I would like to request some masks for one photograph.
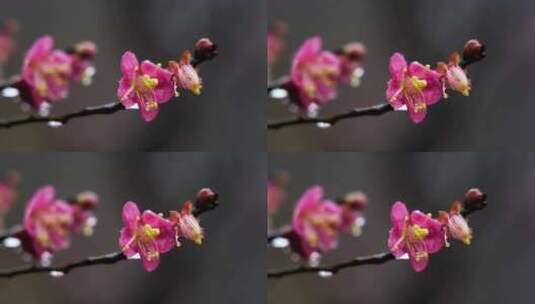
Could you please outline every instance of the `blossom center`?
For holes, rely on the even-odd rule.
[[[153,227],[147,224],[144,224],[140,229],[140,233],[143,237],[145,239],[149,239],[151,240],[159,236],[160,232],[160,229],[156,228]]]
[[[419,241],[424,239],[425,238],[429,235],[429,231],[427,228],[423,228],[418,225],[412,225],[412,227],[410,227],[412,233],[412,237],[413,235],[415,239]]]
[[[137,88],[142,91],[150,91],[155,89],[158,85],[158,80],[157,78],[153,78],[147,75],[142,75],[138,77]]]

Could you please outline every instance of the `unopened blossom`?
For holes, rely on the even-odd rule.
[[[192,64],[192,54],[188,51],[184,51],[181,58],[179,62],[171,61],[168,63],[169,69],[172,72],[176,87],[176,94],[178,95],[180,90],[187,90],[191,91],[194,95],[200,95],[202,87],[202,81],[199,76],[198,72]]]
[[[452,90],[459,92],[465,96],[469,96],[471,88],[470,80],[468,78],[465,70],[460,66],[461,59],[460,54],[456,52],[449,56],[449,62],[447,63],[439,62],[437,66],[437,71],[443,75],[444,86]]]
[[[189,201],[185,203],[180,212],[174,211],[170,211],[170,221],[174,224],[176,232],[176,237],[177,245],[180,245],[180,239],[183,238],[190,240],[199,245],[201,244],[204,238],[204,234],[203,230],[200,225],[199,221],[192,212],[193,210],[193,204]]]
[[[86,236],[92,235],[94,227],[96,224],[96,218],[93,211],[99,203],[99,198],[97,194],[91,191],[84,191],[86,192],[79,193],[76,197],[71,203],[73,210],[73,219],[72,230],[75,232],[84,234]]]
[[[335,202],[323,199],[323,189],[319,186],[314,186],[305,191],[299,200],[293,214],[292,230],[301,240],[301,252],[307,260],[314,252],[320,253],[337,248],[339,230],[342,226],[342,210]]]
[[[406,255],[408,255],[412,268],[417,272],[423,271],[427,267],[429,259],[429,255],[437,252],[445,246],[445,238],[443,226],[439,221],[419,211],[413,211],[410,215],[407,208],[403,202],[397,202],[392,206],[391,215],[391,221],[393,226],[389,232],[388,245],[391,252],[396,258],[400,258]]]
[[[9,20],[3,24],[0,30],[0,64],[5,63],[10,55],[12,54],[15,49],[16,45],[15,41],[14,36],[18,30],[18,25],[14,20]]]
[[[341,231],[350,233],[354,236],[360,236],[365,220],[362,212],[366,207],[368,203],[368,199],[366,194],[360,191],[356,191],[347,194],[341,203],[342,214],[342,222]]]
[[[393,108],[398,109],[407,106],[411,120],[415,123],[420,123],[425,119],[428,106],[432,105],[440,101],[443,97],[443,86],[441,80],[441,75],[437,72],[417,62],[413,62],[409,65],[402,54],[396,53],[390,58],[390,69],[391,79],[388,83],[386,93],[387,100]]]
[[[279,36],[276,35],[271,33],[268,33],[267,40],[267,55],[268,65],[272,65],[278,58],[283,50],[284,46],[284,44]]]
[[[353,42],[345,45],[340,51],[339,57],[340,61],[340,76],[339,80],[341,83],[348,84],[355,87],[360,85],[360,82],[363,75],[364,71],[362,67],[362,61],[367,51],[365,46],[361,43],[357,42]]]
[[[69,246],[69,238],[72,225],[74,221],[72,206],[61,200],[55,198],[55,189],[51,186],[44,186],[37,191],[26,206],[23,223],[25,234],[30,238],[30,252],[35,258],[39,258],[45,253],[52,253],[60,250],[65,249]]]
[[[320,37],[314,37],[305,41],[294,56],[290,76],[293,86],[297,91],[297,104],[301,109],[309,111],[312,109],[325,104],[334,99],[337,95],[337,85],[338,79],[341,73],[340,68],[340,60],[333,52],[322,50],[322,42]]]
[[[29,90],[29,98],[28,102],[35,108],[39,108],[44,103],[54,102],[66,98],[68,94],[68,81],[72,74],[72,60],[70,56],[63,51],[53,49],[53,39],[49,36],[45,36],[36,40],[26,54],[24,60],[22,71],[22,77],[27,89]]]
[[[118,93],[118,97],[122,104],[127,108],[138,106],[142,117],[147,123],[155,119],[159,111],[159,104],[167,102],[174,96],[174,85],[172,79],[172,74],[167,70],[145,59],[140,65],[135,54],[127,50],[123,55],[121,61],[121,68],[123,75],[119,82]]]
[[[285,192],[283,188],[277,183],[272,181],[268,181],[267,188],[267,209],[268,215],[272,215],[277,211],[279,207],[282,203],[285,197]]]
[[[473,236],[472,234],[472,230],[469,226],[467,220],[461,213],[462,207],[460,202],[456,201],[452,205],[449,212],[441,211],[439,215],[439,219],[444,225],[447,232],[447,236],[453,239],[460,241],[466,245],[470,245]]]
[[[0,181],[0,218],[5,214],[6,214],[13,203],[15,199],[16,195],[16,192],[13,184],[10,183],[5,181]]]
[[[88,85],[91,83],[95,70],[93,63],[94,58],[97,52],[97,48],[95,43],[91,41],[84,41],[74,45],[74,47],[67,52],[71,58],[72,62],[72,68],[71,79],[81,82],[84,85]]]
[[[124,255],[130,258],[138,254],[140,257],[145,270],[150,272],[156,269],[160,262],[160,254],[170,251],[175,245],[175,235],[173,225],[170,221],[155,213],[149,210],[145,210],[141,215],[136,203],[128,201],[123,207],[122,215],[123,227],[120,232],[119,244],[120,248]]]

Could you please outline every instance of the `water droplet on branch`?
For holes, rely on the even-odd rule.
[[[319,122],[315,125],[319,128],[322,129],[327,129],[333,126],[331,125],[333,124],[326,122]]]
[[[54,128],[58,128],[64,125],[63,124],[63,123],[59,121],[49,121],[48,124],[49,127]]]
[[[8,87],[4,89],[3,89],[1,93],[3,97],[8,98],[14,98],[19,96],[19,90],[13,87]]]
[[[329,278],[333,276],[334,274],[333,272],[324,270],[322,270],[318,272],[318,276],[322,278]]]
[[[51,277],[58,278],[62,277],[66,274],[64,272],[60,271],[52,270],[54,271],[50,271],[49,273]]]
[[[271,246],[275,248],[281,248],[279,249],[285,248],[289,246],[289,241],[287,238],[281,237],[275,237],[271,242]]]
[[[276,99],[284,99],[288,97],[288,93],[287,90],[279,88],[277,88],[270,91],[270,97]]]
[[[21,243],[20,239],[13,237],[9,237],[5,239],[4,238],[3,245],[4,247],[9,248],[16,248],[20,247]]]

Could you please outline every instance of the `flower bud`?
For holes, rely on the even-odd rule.
[[[195,204],[195,208],[198,209],[203,210],[212,206],[217,205],[218,195],[218,194],[211,189],[209,188],[203,188],[198,192]]]
[[[362,210],[366,208],[368,204],[368,198],[366,194],[364,192],[360,191],[355,191],[347,194],[345,196],[342,202],[342,204],[349,207],[353,210]]]
[[[484,44],[483,44],[479,41],[475,39],[473,39],[468,41],[465,45],[463,52],[463,60],[466,61],[471,62],[478,61],[482,59],[486,56],[486,48]]]
[[[213,43],[210,39],[206,38],[201,38],[203,39],[198,40],[195,46],[194,53],[194,55],[195,59],[200,60],[209,60],[214,58],[217,54],[217,45]]]
[[[99,197],[95,192],[89,191],[85,191],[78,194],[77,195],[73,203],[80,206],[83,209],[94,209],[99,203]]]
[[[486,206],[486,194],[482,192],[479,188],[471,188],[467,192],[466,191],[464,204],[466,209],[472,210],[476,209],[480,209]]]
[[[341,54],[347,58],[352,61],[361,61],[366,54],[367,53],[367,49],[363,43],[357,42],[347,43],[343,48],[342,47]]]

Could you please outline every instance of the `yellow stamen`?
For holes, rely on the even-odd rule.
[[[413,225],[412,228],[413,235],[418,239],[421,240],[428,236],[429,234],[429,230],[425,228],[423,228],[418,225]]]

